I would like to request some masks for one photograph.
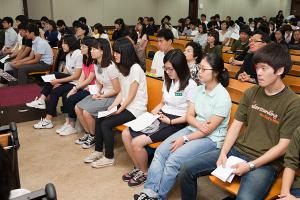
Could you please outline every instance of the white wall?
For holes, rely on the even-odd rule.
[[[13,19],[18,15],[23,14],[23,4],[22,0],[0,0],[0,18],[2,18],[8,16],[12,17]]]
[[[166,15],[172,16],[170,17],[172,18],[171,21],[172,25],[177,25],[178,19],[187,17],[188,16],[189,8],[189,0],[158,0],[157,8],[157,12],[156,15],[154,15],[156,22],[156,24],[160,24],[161,19]]]
[[[28,14],[30,19],[34,19],[38,20],[43,16],[48,16],[46,17],[51,18],[51,0],[27,0],[28,8]]]
[[[207,15],[208,20],[213,15],[217,13],[221,14],[221,19],[225,19],[228,15],[235,19],[236,19],[240,16],[244,16],[245,22],[250,17],[259,17],[265,15],[268,17],[273,17],[277,15],[278,10],[283,10],[285,16],[289,15],[290,11],[291,4],[291,0],[234,0],[199,0],[199,4],[203,4],[203,9],[198,9],[199,17],[203,13]]]

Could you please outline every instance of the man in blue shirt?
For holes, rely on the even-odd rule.
[[[32,72],[43,71],[49,70],[52,64],[53,60],[53,55],[52,50],[50,46],[47,41],[39,37],[39,30],[37,26],[33,24],[29,24],[28,27],[27,38],[32,40],[32,48],[31,52],[29,56],[15,62],[11,63],[10,64],[13,69],[13,74],[18,80],[18,84],[23,84],[27,82],[27,77],[28,73]]]

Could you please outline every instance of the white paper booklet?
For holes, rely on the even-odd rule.
[[[5,63],[5,61],[11,56],[7,55],[0,60],[1,63]]]
[[[55,75],[53,74],[48,74],[50,75],[45,75],[40,77],[42,78],[44,82],[50,82],[56,79]]]
[[[240,158],[234,156],[230,156],[227,160],[225,169],[221,166],[223,165],[218,166],[211,174],[215,176],[224,182],[228,182],[231,183],[233,179],[235,174],[233,174],[233,172],[235,169],[230,167],[232,166],[239,163],[243,162],[245,163],[246,161]]]
[[[240,35],[234,32],[231,34],[231,38],[236,39],[234,40],[238,40],[240,36]]]
[[[107,111],[99,111],[98,114],[98,118],[101,118],[109,115],[117,111],[117,106],[113,107],[111,110]]]
[[[123,125],[130,127],[135,131],[140,131],[146,128],[152,124],[155,120],[159,118],[159,115],[154,115],[151,113],[147,112],[141,115],[137,118],[136,119],[126,123]]]
[[[93,95],[98,94],[99,90],[97,85],[96,84],[94,85],[88,85],[88,88],[91,95]]]

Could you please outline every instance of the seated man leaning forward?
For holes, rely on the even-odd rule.
[[[13,69],[13,74],[18,80],[18,84],[25,84],[27,81],[27,77],[30,72],[34,72],[43,71],[49,70],[53,61],[53,55],[52,50],[50,46],[47,41],[39,37],[39,30],[37,26],[33,24],[29,24],[28,27],[28,33],[27,38],[32,40],[32,48],[31,52],[29,56],[15,62],[10,63],[10,64]]]

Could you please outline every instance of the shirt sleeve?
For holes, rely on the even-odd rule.
[[[237,110],[235,114],[235,119],[241,122],[247,122],[248,112],[252,95],[253,93],[254,87],[247,89],[241,99]],[[255,86],[254,86],[255,88],[257,87]]]
[[[108,76],[110,80],[112,80],[118,77],[119,76],[119,72],[115,65],[116,64],[111,64],[107,67],[109,68],[108,71]]]
[[[75,64],[74,68],[82,68],[83,62],[83,55],[81,53],[80,51],[75,57],[74,59],[75,59],[74,65]]]
[[[292,137],[292,134],[299,124],[300,112],[300,106],[297,102],[296,105],[290,107],[289,109],[284,116],[282,120],[282,124],[281,124],[279,132],[280,132],[280,138],[284,138],[289,139]]]
[[[41,39],[42,42],[39,42],[37,45],[37,46],[35,54],[38,54],[42,55],[46,54],[46,46],[47,44],[45,40],[42,41]]]
[[[130,74],[130,84],[131,84],[135,81],[139,84],[141,84],[144,78],[143,76],[145,76],[145,75],[142,69],[139,64],[135,64],[131,67]]]
[[[299,163],[300,145],[300,128],[297,128],[293,135],[291,140],[287,151],[285,155],[284,162],[284,166],[290,168],[294,170],[297,170],[299,167]]]
[[[218,93],[217,101],[213,109],[213,110],[212,114],[217,116],[224,117],[224,118],[228,116],[230,112],[232,104],[231,101],[229,94],[225,91],[221,92],[223,93]],[[226,90],[225,87],[224,90]]]
[[[197,92],[195,92],[197,89],[197,85],[192,79],[191,81],[190,79],[189,84],[186,88],[185,91],[187,95],[187,100],[193,102],[194,96],[196,95],[193,95]]]

